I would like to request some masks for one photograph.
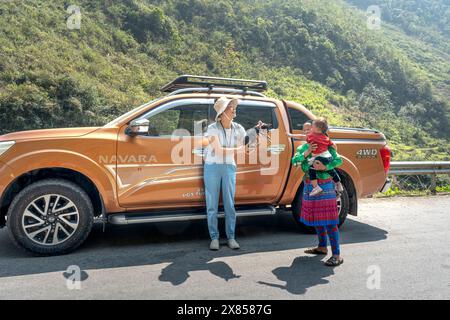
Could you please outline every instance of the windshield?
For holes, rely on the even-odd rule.
[[[128,117],[132,114],[139,111],[141,109],[143,109],[147,107],[148,105],[153,103],[161,99],[162,98],[157,98],[140,106],[133,109],[124,114],[108,123],[103,127],[107,127],[114,126],[116,125]]]

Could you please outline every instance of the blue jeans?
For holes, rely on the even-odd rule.
[[[218,219],[218,211],[220,191],[222,191],[222,198],[225,214],[226,234],[228,239],[234,239],[235,237],[236,213],[234,205],[234,201],[236,185],[236,166],[231,164],[204,164],[204,178],[207,215],[208,228],[210,234],[211,240],[219,240]]]

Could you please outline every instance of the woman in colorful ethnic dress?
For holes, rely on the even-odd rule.
[[[292,160],[293,165],[300,165],[303,171],[305,172],[302,205],[300,217],[300,221],[305,225],[315,227],[318,237],[319,243],[317,247],[305,251],[305,253],[312,254],[324,255],[328,254],[327,243],[328,238],[332,249],[332,256],[324,264],[328,266],[339,266],[344,261],[340,254],[339,231],[338,227],[339,223],[339,216],[336,198],[336,194],[335,185],[331,176],[327,171],[334,169],[342,164],[342,160],[334,148],[330,146],[328,150],[332,156],[332,160],[326,165],[318,161],[314,162],[313,167],[317,172],[317,181],[322,191],[319,195],[311,196],[310,194],[313,188],[311,181],[308,176],[308,172],[310,165],[308,161],[317,147],[313,142],[310,146],[308,143],[298,147],[297,151]],[[311,125],[309,123],[304,125],[304,131],[308,131]]]

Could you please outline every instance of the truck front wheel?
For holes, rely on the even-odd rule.
[[[7,222],[10,238],[19,246],[33,253],[41,255],[55,255],[68,253],[76,248],[84,242],[91,230],[94,218],[91,200],[84,190],[74,183],[60,179],[49,179],[34,183],[25,188],[15,197],[8,210]]]
[[[299,220],[301,211],[303,194],[303,183],[298,191],[296,196],[292,204],[292,211],[293,217],[298,227],[302,232],[307,233],[315,233],[315,229],[312,227],[306,225]],[[339,227],[345,222],[350,207],[350,203],[348,193],[345,185],[343,185],[344,189],[340,197],[337,198],[338,209],[339,215]]]

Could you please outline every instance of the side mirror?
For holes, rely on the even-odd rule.
[[[150,123],[148,119],[137,119],[132,121],[126,130],[126,134],[130,135],[131,136],[144,135],[148,134],[149,128]]]

